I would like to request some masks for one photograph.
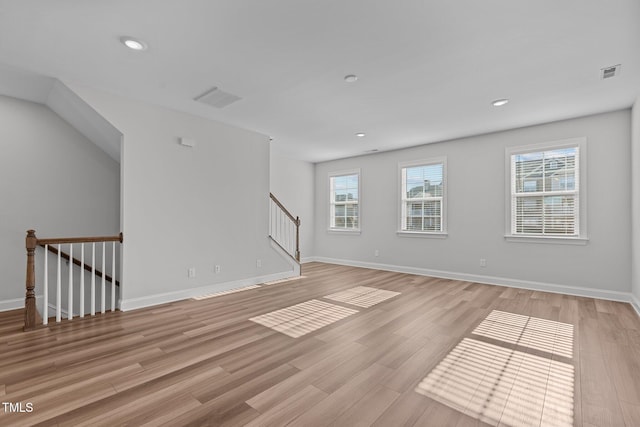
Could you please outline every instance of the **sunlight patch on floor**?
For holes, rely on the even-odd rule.
[[[572,359],[573,349],[573,325],[555,321],[494,310],[476,328],[472,333],[501,341],[550,353]]]
[[[367,308],[380,303],[401,294],[398,292],[362,286],[359,286],[349,289],[325,296],[324,298],[340,302],[365,308]]]
[[[251,318],[249,320],[285,334],[291,337],[296,338],[304,335],[341,320],[358,312],[359,311],[316,300],[311,300],[305,302]]]
[[[496,340],[498,344],[465,337],[421,382],[414,391],[429,397],[470,416],[492,425],[568,427],[573,426],[574,386],[574,365],[563,362],[572,358],[574,327],[570,324],[512,313],[494,310],[473,330],[471,334]]]
[[[546,358],[471,339],[465,338],[440,362],[418,386],[415,391],[431,398],[479,420],[494,425],[568,427],[573,426],[573,404],[574,370],[572,365]]]

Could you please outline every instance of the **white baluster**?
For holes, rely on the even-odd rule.
[[[106,295],[105,288],[106,284],[105,281],[105,277],[106,271],[105,264],[106,246],[106,242],[102,242],[102,267],[101,296],[101,313],[105,314],[105,309],[106,305],[105,300],[105,293]]]
[[[57,246],[58,251],[57,258],[57,271],[56,292],[56,322],[61,322],[61,246],[59,243]]]
[[[68,320],[72,320],[73,314],[73,272],[74,268],[73,259],[73,244],[69,244],[69,263],[68,261],[69,269],[69,275],[68,298],[68,312],[67,316]]]
[[[91,264],[92,268],[91,275],[91,288],[90,292],[91,300],[91,316],[95,316],[95,285],[96,287],[95,278],[95,243],[96,242],[92,243],[92,260]]]
[[[81,318],[84,317],[85,310],[84,306],[85,292],[85,277],[84,268],[85,264],[84,251],[84,242],[81,245],[81,256],[80,279],[80,312],[79,314]]]
[[[48,245],[45,245],[44,250],[44,277],[43,284],[44,282],[43,297],[44,301],[43,306],[43,325],[48,325]]]
[[[111,311],[114,312],[115,310],[116,286],[116,282],[115,276],[116,268],[116,257],[115,259],[116,252],[115,250],[116,244],[115,240],[112,245],[112,273],[111,278],[112,276],[111,287]]]

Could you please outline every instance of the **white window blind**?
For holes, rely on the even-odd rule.
[[[444,162],[439,161],[434,163],[428,163],[401,167],[401,231],[412,232],[444,232],[444,211],[445,179]]]
[[[359,230],[359,173],[351,173],[344,175],[334,175],[330,176],[330,229]]]
[[[512,154],[510,159],[511,167],[511,234],[516,235],[528,235],[577,237],[580,233],[579,214],[580,202],[579,146],[551,149]]]

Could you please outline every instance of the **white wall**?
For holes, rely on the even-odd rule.
[[[640,98],[638,98],[632,110],[632,139],[631,143],[632,181],[632,280],[632,292],[635,299],[634,304],[636,309],[640,314]]]
[[[123,187],[122,226],[124,234],[122,304],[124,310],[232,288],[291,273],[291,266],[271,248],[268,237],[269,191],[269,144],[266,136],[190,115],[125,99],[92,89],[71,85],[73,90],[123,133],[122,155]],[[178,145],[178,137],[194,138],[198,145],[194,149]],[[196,268],[196,278],[187,278],[187,272],[190,267]],[[222,266],[219,275],[214,272],[214,265]],[[257,259],[262,259],[262,267],[257,269]]]
[[[294,159],[279,151],[275,144],[272,144],[270,158],[270,187],[272,192],[294,216],[299,216],[301,220],[300,231],[300,249],[302,261],[313,256],[315,226],[314,203],[314,191],[315,169],[314,164],[304,161]]]
[[[631,251],[630,154],[630,110],[615,112],[433,144],[407,149],[316,164],[316,219],[315,254],[318,258],[353,264],[383,267],[452,277],[518,286],[567,291],[567,287],[576,287],[572,292],[615,298],[628,295],[617,292],[630,292]],[[588,152],[588,244],[584,246],[511,242],[505,241],[505,148],[583,136],[587,138]],[[446,155],[448,171],[448,237],[444,239],[397,237],[399,193],[398,162],[430,158]],[[327,233],[328,219],[328,172],[361,167],[361,235],[340,235]],[[485,268],[480,267],[480,257],[488,260]],[[379,257],[374,257],[374,249],[379,249]],[[563,289],[545,285],[560,285]]]
[[[48,108],[40,104],[0,96],[0,142],[2,149],[0,160],[0,268],[2,274],[0,290],[0,310],[24,306],[26,257],[25,244],[26,229],[34,228],[40,238],[97,235],[116,235],[119,231],[120,192],[119,185],[119,164],[79,133]]]

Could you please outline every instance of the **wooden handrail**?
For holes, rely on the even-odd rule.
[[[73,264],[78,266],[89,272],[95,272],[96,276],[101,278],[103,274],[100,270],[97,269],[93,270],[92,266],[88,264],[84,263],[84,266],[81,261],[74,257],[73,260]],[[39,243],[39,246],[43,247],[47,247],[49,251],[56,255],[58,254],[58,249],[48,244]],[[67,261],[70,261],[70,255],[63,251],[60,252],[61,257]],[[112,283],[114,282],[112,277],[105,273],[105,280]],[[117,280],[115,280],[115,285],[120,287],[120,282]]]
[[[295,250],[293,255],[285,249],[283,247],[283,246],[274,239],[274,241],[290,255],[295,258],[295,260],[300,264],[300,257],[299,228],[301,224],[300,218],[298,216],[294,217],[274,195],[270,192],[270,198],[280,209],[292,222],[295,226]]]
[[[123,242],[123,234],[119,232],[119,235],[115,236],[84,237],[64,238],[59,238],[37,239],[37,244],[42,245],[67,244],[84,243],[107,242]]]
[[[272,193],[270,193],[270,197],[276,204],[291,220],[293,222],[299,227],[300,223],[299,217],[294,217],[283,205]]]

